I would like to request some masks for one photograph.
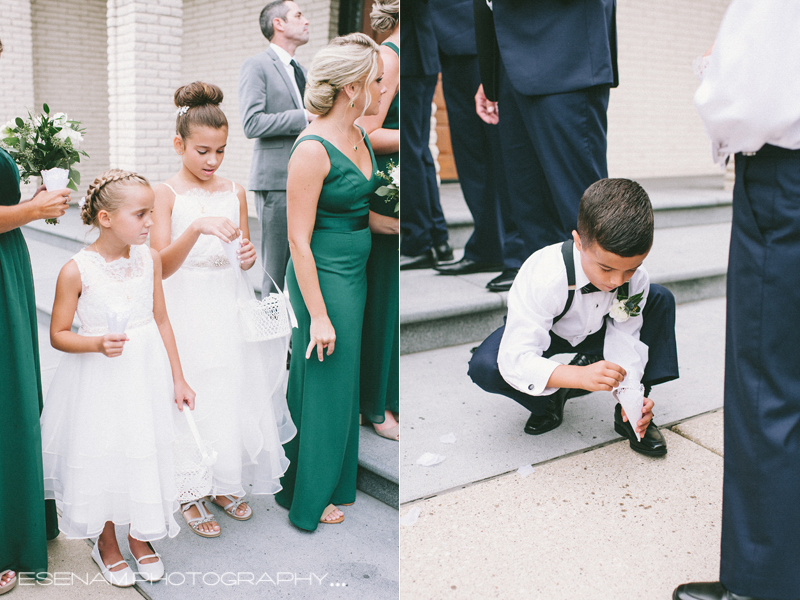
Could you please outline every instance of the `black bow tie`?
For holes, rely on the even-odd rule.
[[[296,81],[300,95],[302,101],[304,98],[304,93],[306,85],[306,80],[304,75],[301,69],[293,58],[290,63],[294,70],[295,81]]]
[[[590,282],[579,290],[584,294],[592,293],[602,291]],[[609,293],[614,293],[620,288],[615,288],[609,291]]]

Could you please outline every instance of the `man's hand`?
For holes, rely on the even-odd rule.
[[[590,391],[611,391],[618,386],[624,379],[626,375],[626,371],[620,366],[608,361],[602,360],[589,365],[577,368],[581,369],[580,375],[581,384],[576,387]]]
[[[499,122],[498,103],[488,100],[484,93],[483,86],[482,83],[479,87],[475,96],[476,112],[481,119],[487,123],[492,124],[496,124]]]
[[[644,398],[644,403],[642,411],[642,417],[633,428],[638,434],[640,438],[644,437],[646,430],[653,418],[652,408],[654,407],[654,402],[648,398]],[[621,414],[624,422],[628,421],[628,418],[623,408],[621,406]]]

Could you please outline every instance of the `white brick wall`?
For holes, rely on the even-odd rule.
[[[31,11],[30,0],[3,0],[0,4],[0,35],[4,48],[0,60],[0,81],[2,81],[2,92],[0,96],[0,127],[9,120],[18,116],[25,116],[28,109],[34,109],[34,93]],[[31,192],[27,189],[23,189],[23,197],[27,197]]]
[[[38,112],[44,102],[49,105],[51,112],[64,112],[71,118],[81,121],[87,131],[81,148],[89,154],[76,168],[82,173],[79,198],[94,178],[109,167],[109,139],[107,65],[106,0],[33,0],[31,4],[31,18],[33,26],[33,64],[35,105]]]
[[[695,57],[704,53],[714,40],[729,0],[661,0],[657,2],[642,0],[619,0],[617,8],[618,50],[620,86],[611,92],[608,114],[608,163],[610,176],[641,177],[654,177],[711,174],[722,174],[710,159],[710,145],[693,103],[693,95],[700,82],[691,71],[691,64]]]
[[[259,15],[267,0],[184,0],[182,74],[180,85],[199,80],[218,85],[225,95],[222,107],[229,122],[229,135],[225,161],[219,171],[220,175],[247,187],[252,153],[253,141],[246,138],[242,130],[238,106],[238,77],[240,68],[245,59],[264,50],[269,45],[259,27]],[[309,67],[314,54],[335,35],[338,24],[338,9],[331,17],[331,3],[338,5],[337,0],[298,0],[298,4],[310,22],[309,28],[310,36],[309,42],[297,50],[297,58],[305,67]],[[251,200],[250,213],[255,215]]]
[[[172,148],[175,112],[172,97],[181,80],[182,0],[108,0],[107,9],[108,43],[108,76],[110,135],[110,166],[133,170],[142,173],[154,183],[162,181],[175,173],[181,165]]]

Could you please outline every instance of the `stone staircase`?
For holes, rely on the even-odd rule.
[[[484,286],[495,274],[485,273],[462,276],[443,276],[431,270],[401,271],[401,400],[405,416],[401,453],[402,503],[411,502],[505,473],[524,464],[534,464],[620,440],[609,424],[615,402],[609,393],[595,393],[568,402],[566,422],[554,432],[539,437],[521,433],[528,412],[511,400],[482,392],[466,375],[469,350],[500,325],[507,310],[507,293],[490,293]],[[723,189],[723,175],[716,177],[695,177],[640,181],[654,205],[656,229],[653,249],[645,262],[652,281],[667,287],[676,295],[678,350],[682,378],[655,388],[658,425],[663,427],[721,407],[726,268],[731,222],[731,193]],[[442,184],[440,194],[453,246],[461,250],[472,230],[472,220],[457,184]],[[426,451],[448,456],[441,465],[421,467],[416,460]],[[451,446],[439,438],[452,432],[458,440]]]
[[[48,345],[46,332],[49,327],[58,275],[64,264],[78,251],[95,240],[98,233],[81,223],[78,207],[72,206],[62,218],[59,225],[53,226],[40,221],[32,222],[22,228],[30,252],[35,284],[37,313],[40,327],[40,346]],[[399,450],[397,442],[383,439],[376,435],[370,426],[360,427],[359,467],[357,488],[394,508],[398,507],[399,489]],[[256,294],[260,299],[262,265],[259,257],[256,263],[247,273]],[[249,223],[252,240],[260,255],[260,227],[256,218],[250,218]],[[57,365],[57,351],[46,352]],[[72,328],[76,331],[80,323],[76,316]],[[43,360],[43,372],[46,367]],[[49,376],[44,381],[49,382]]]

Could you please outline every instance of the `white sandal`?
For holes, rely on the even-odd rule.
[[[195,500],[181,506],[181,512],[185,521],[191,528],[193,532],[202,537],[209,538],[218,537],[222,530],[210,533],[199,530],[199,525],[210,522],[216,521],[215,517],[209,512],[203,500]],[[194,518],[188,518],[186,513],[192,506],[196,507],[201,516]]]
[[[18,576],[15,571],[14,577],[9,580],[2,586],[0,586],[0,595],[10,591],[15,588],[18,582]],[[11,569],[0,572],[0,579],[13,570]]]
[[[119,587],[132,587],[136,582],[135,575],[130,567],[124,559],[111,565],[105,565],[101,557],[99,550],[99,542],[96,540],[91,553],[91,557],[96,563],[100,569],[103,576],[110,584]],[[126,568],[116,571],[109,570],[121,564],[125,564]]]
[[[153,553],[138,558],[134,557],[137,564],[137,570],[144,580],[151,582],[155,582],[159,580],[164,576],[165,572],[164,564],[159,553],[157,553],[151,543],[146,542]],[[157,561],[150,563],[142,564],[142,561],[150,558],[157,558]]]
[[[223,495],[223,497],[230,501],[228,505],[223,506],[215,502],[213,498],[209,496],[208,499],[214,504],[221,507],[229,516],[239,521],[244,521],[250,519],[254,513],[248,504],[246,512],[242,515],[235,514],[241,504],[245,503],[243,497],[238,498],[228,495]]]

